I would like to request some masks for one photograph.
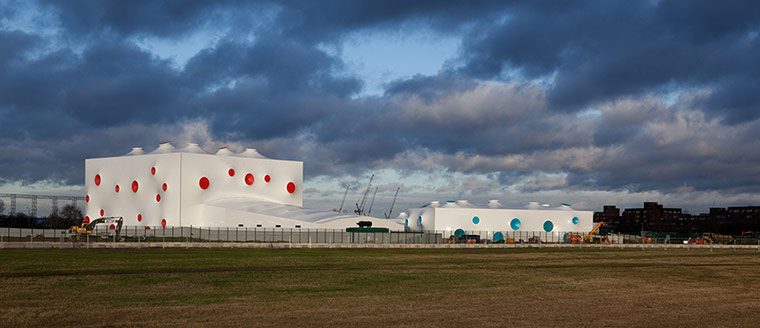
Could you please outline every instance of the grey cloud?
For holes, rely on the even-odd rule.
[[[462,71],[481,78],[498,78],[511,77],[515,71],[524,78],[552,77],[553,85],[548,98],[554,108],[577,110],[593,104],[623,96],[635,96],[659,90],[675,90],[686,87],[717,87],[711,99],[713,113],[720,116],[725,115],[733,122],[757,118],[759,101],[749,95],[758,91],[755,79],[758,61],[758,40],[755,35],[760,23],[760,11],[755,4],[740,2],[715,3],[710,1],[681,2],[675,1],[643,2],[609,1],[591,1],[576,3],[564,3],[561,10],[553,10],[542,2],[511,8],[512,16],[502,23],[484,26],[485,34],[478,29],[465,39]],[[724,81],[740,81],[734,87]]]

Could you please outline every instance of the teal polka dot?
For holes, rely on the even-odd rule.
[[[543,227],[546,232],[551,232],[553,229],[553,224],[552,222],[547,220],[544,224]]]
[[[418,224],[421,225],[422,223],[422,218],[423,217],[419,216],[417,222],[418,220]]]
[[[404,225],[407,226],[408,226],[408,219],[405,219],[405,221]]]
[[[572,223],[574,224],[578,224],[579,220],[579,218],[577,217],[573,217],[572,219]]]
[[[464,230],[460,228],[461,229],[457,229],[454,233],[455,236],[460,237],[464,236],[465,234]]]
[[[496,241],[500,241],[504,240],[504,235],[500,232],[496,232],[493,237],[493,240]]]
[[[472,221],[474,224],[478,224],[480,221],[479,217],[478,216],[474,216],[472,220]]]
[[[513,218],[510,223],[510,227],[514,230],[519,230],[521,226],[521,221],[517,218]]]

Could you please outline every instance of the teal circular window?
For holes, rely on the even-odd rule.
[[[479,217],[478,216],[474,216],[472,220],[472,221],[474,224],[478,224],[480,221]]]
[[[407,226],[408,226],[408,219],[405,219],[405,221],[404,225]]]
[[[553,230],[553,226],[554,227],[552,222],[547,220],[544,224],[543,227],[546,232],[551,232]]]
[[[457,229],[454,233],[455,236],[460,237],[464,236],[465,234],[464,230],[460,228],[461,229]]]
[[[572,219],[572,223],[577,225],[579,221],[579,218],[577,217],[573,217]]]
[[[521,221],[517,218],[513,218],[510,223],[510,227],[514,230],[519,230],[521,226]]]
[[[503,241],[504,239],[504,235],[500,232],[496,232],[493,236],[493,240],[496,241]]]
[[[422,223],[422,218],[423,217],[419,216],[417,221],[420,226]]]

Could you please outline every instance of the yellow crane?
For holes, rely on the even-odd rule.
[[[605,244],[610,242],[608,236],[603,236],[596,234],[600,227],[607,225],[605,222],[600,222],[587,234],[569,233],[565,235],[565,241],[573,244],[582,243]]]

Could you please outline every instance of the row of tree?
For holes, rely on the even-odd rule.
[[[72,226],[81,224],[83,220],[83,214],[81,210],[72,204],[67,204],[59,211],[55,208],[47,217],[39,218],[23,213],[15,213],[5,214],[5,203],[0,199],[0,227],[7,227],[34,228],[68,228]]]

